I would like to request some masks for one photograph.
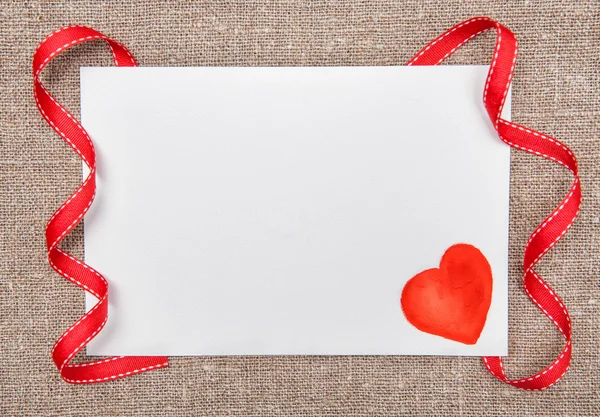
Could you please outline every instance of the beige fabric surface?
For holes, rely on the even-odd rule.
[[[298,415],[573,416],[599,416],[600,273],[600,89],[599,84],[600,6],[597,0],[585,1],[283,1],[0,1],[0,414],[5,416]],[[487,15],[511,27],[520,41],[520,53],[513,86],[513,120],[562,139],[578,156],[585,199],[577,222],[568,235],[542,261],[537,269],[562,297],[570,311],[574,327],[574,356],[571,369],[560,383],[545,392],[525,392],[506,386],[489,375],[478,358],[418,357],[173,357],[170,368],[105,384],[74,386],[63,383],[48,354],[56,338],[84,312],[83,292],[54,273],[45,262],[44,223],[81,180],[81,161],[40,118],[32,96],[31,61],[33,50],[46,34],[61,26],[77,23],[92,26],[128,46],[143,66],[246,66],[401,65],[436,35],[457,22],[476,15]],[[510,376],[525,376],[546,366],[562,348],[562,337],[522,291],[520,264],[526,238],[568,191],[572,177],[564,169],[539,158],[513,150],[512,161],[510,233],[510,355],[506,362]],[[70,109],[79,115],[78,66],[111,64],[107,47],[99,42],[69,52],[44,72],[45,85]],[[462,49],[449,64],[487,64],[494,43],[491,32]],[[83,228],[78,228],[63,246],[81,257]],[[178,242],[169,242],[166,251],[177,251]]]

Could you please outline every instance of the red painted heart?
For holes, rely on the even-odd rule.
[[[466,344],[476,344],[484,327],[491,302],[493,282],[491,268],[485,256],[475,246],[460,243],[449,247],[441,258],[439,267],[426,270],[416,275],[407,282],[402,292],[401,307],[408,321],[421,331]]]

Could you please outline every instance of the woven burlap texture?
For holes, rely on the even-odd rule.
[[[12,2],[0,1],[0,187],[0,414],[10,416],[54,416],[315,415],[556,416],[598,416],[599,412],[600,270],[599,74],[600,8],[597,0],[585,1],[302,1],[42,1]],[[45,260],[44,223],[81,180],[81,161],[41,119],[32,96],[31,58],[37,44],[51,31],[68,24],[90,25],[128,46],[142,66],[276,66],[401,65],[437,34],[458,22],[475,15],[487,15],[510,27],[519,39],[520,51],[513,87],[513,120],[562,139],[578,156],[585,199],[578,220],[566,237],[541,262],[538,269],[567,304],[574,324],[574,357],[570,371],[558,385],[541,393],[516,390],[491,378],[478,358],[434,357],[173,357],[170,368],[105,384],[74,386],[63,383],[48,354],[56,338],[84,312],[83,292],[53,272]],[[562,349],[563,339],[547,319],[529,300],[522,290],[520,262],[527,237],[567,192],[572,178],[564,168],[533,156],[513,150],[511,166],[509,356],[506,362],[510,376],[524,376],[543,368]],[[108,48],[100,42],[81,46],[58,58],[43,74],[45,85],[74,113],[79,115],[79,65],[111,65]],[[460,50],[448,64],[486,64],[490,59],[494,35],[489,33]],[[83,228],[77,228],[64,246],[80,257],[83,253]],[[165,242],[165,251],[178,251],[178,242]]]

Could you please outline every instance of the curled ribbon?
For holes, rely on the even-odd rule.
[[[60,53],[78,44],[94,40],[103,40],[108,43],[116,66],[137,66],[136,61],[125,47],[93,29],[80,26],[72,26],[58,29],[41,42],[33,56],[34,96],[38,109],[45,120],[77,153],[89,169],[89,174],[80,186],[54,213],[46,224],[46,240],[49,264],[59,274],[94,296],[98,301],[93,307],[60,336],[52,348],[52,358],[62,378],[68,383],[81,384],[109,381],[154,369],[169,366],[167,357],[118,356],[93,362],[81,363],[70,363],[73,357],[79,352],[103,329],[108,317],[108,283],[102,275],[82,261],[63,251],[57,246],[65,237],[83,218],[94,200],[96,185],[96,162],[94,146],[87,132],[75,118],[51,96],[39,80],[39,75],[48,63]]]
[[[477,17],[465,21],[453,27],[432,41],[413,57],[407,65],[438,65],[468,41],[485,31],[492,29],[496,31],[496,42],[483,94],[483,101],[488,114],[501,140],[514,148],[546,158],[563,166],[573,174],[574,181],[568,194],[546,219],[531,234],[524,251],[524,289],[528,296],[536,305],[555,325],[565,338],[565,346],[556,360],[546,368],[532,376],[520,379],[509,379],[506,375],[501,357],[483,357],[484,364],[491,374],[502,381],[515,387],[527,390],[542,390],[550,387],[563,377],[568,369],[572,355],[571,322],[566,307],[546,282],[535,272],[534,267],[545,254],[562,238],[572,225],[578,213],[581,202],[581,191],[576,159],[570,149],[555,139],[517,124],[505,120],[500,117],[512,79],[517,56],[517,41],[513,33],[501,24],[486,17]]]
[[[52,357],[63,379],[68,382],[78,384],[102,382],[168,366],[167,357],[113,357],[95,362],[72,364],[71,360],[105,325],[108,315],[108,285],[103,276],[80,260],[61,250],[58,246],[63,239],[82,219],[93,202],[95,191],[95,153],[91,139],[79,122],[48,93],[39,80],[40,72],[55,56],[77,44],[93,40],[104,40],[109,44],[116,66],[137,66],[136,61],[125,47],[93,29],[81,26],[70,26],[56,31],[43,40],[36,51],[33,58],[34,94],[39,111],[48,123],[78,154],[91,171],[81,185],[50,218],[46,226],[46,237],[49,263],[56,272],[96,297],[99,301],[57,340],[52,350]],[[530,298],[556,326],[565,338],[565,346],[558,358],[550,365],[533,376],[521,379],[508,379],[500,357],[483,357],[484,364],[491,374],[505,383],[525,390],[542,390],[555,384],[567,371],[571,358],[571,322],[565,306],[545,281],[535,272],[534,267],[571,227],[577,215],[582,200],[575,156],[565,145],[546,135],[505,120],[500,117],[513,75],[517,54],[517,41],[512,32],[502,25],[486,17],[477,17],[458,24],[435,39],[419,52],[407,65],[438,65],[468,41],[485,31],[494,29],[498,35],[483,95],[484,106],[501,140],[513,147],[551,160],[567,168],[574,176],[573,184],[568,194],[557,207],[530,236],[524,252],[524,289]]]

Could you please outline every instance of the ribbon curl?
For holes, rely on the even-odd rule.
[[[104,382],[151,370],[168,366],[168,357],[118,356],[93,362],[79,363],[70,363],[74,356],[79,352],[103,329],[108,317],[108,283],[102,275],[82,261],[63,251],[58,246],[68,233],[81,221],[93,202],[96,188],[96,157],[93,144],[87,132],[75,118],[51,96],[39,80],[40,73],[51,60],[64,51],[78,44],[94,40],[103,40],[108,43],[116,66],[137,66],[135,59],[125,47],[93,29],[81,26],[69,26],[56,31],[44,39],[34,53],[33,66],[34,97],[39,111],[48,124],[73,148],[89,169],[89,173],[80,186],[54,213],[46,224],[46,240],[49,264],[59,274],[94,296],[98,301],[94,306],[61,335],[52,348],[52,358],[61,376],[66,382],[77,384]]]
[[[102,275],[86,264],[60,249],[58,245],[83,218],[94,200],[96,167],[94,146],[88,134],[78,121],[50,95],[39,80],[39,75],[47,64],[60,53],[80,43],[96,40],[103,40],[108,43],[116,66],[137,66],[135,59],[124,46],[93,29],[82,26],[69,26],[55,31],[40,43],[33,60],[34,95],[38,109],[45,120],[77,153],[89,169],[89,174],[78,189],[57,209],[45,226],[49,263],[56,272],[97,298],[98,302],[57,340],[52,350],[52,357],[64,381],[76,384],[104,382],[151,370],[168,366],[168,357],[119,356],[88,363],[70,363],[74,356],[102,330],[108,317],[108,284]],[[548,136],[500,118],[513,75],[517,56],[517,42],[513,33],[502,25],[486,17],[476,17],[458,24],[435,39],[414,56],[407,65],[438,65],[471,39],[488,30],[495,30],[497,35],[493,56],[483,94],[484,105],[500,139],[512,147],[553,161],[568,169],[574,176],[572,187],[565,198],[530,236],[524,251],[524,290],[530,298],[556,326],[565,338],[565,346],[557,359],[543,370],[532,376],[520,379],[508,379],[500,357],[483,357],[484,364],[491,374],[502,381],[515,387],[528,390],[542,390],[554,385],[567,371],[571,358],[571,322],[566,307],[546,282],[535,272],[534,267],[539,261],[567,232],[576,218],[581,202],[581,189],[574,155],[564,144]]]
[[[575,176],[569,193],[544,221],[531,234],[524,251],[523,269],[524,273],[524,290],[537,307],[552,321],[565,338],[565,346],[557,359],[543,370],[529,377],[518,379],[509,379],[505,372],[502,359],[498,357],[483,357],[483,362],[491,374],[502,381],[515,387],[527,390],[542,390],[550,387],[560,380],[568,369],[572,357],[571,321],[566,308],[560,299],[551,288],[535,271],[534,267],[539,261],[569,230],[578,214],[581,202],[581,191],[576,159],[570,149],[556,139],[501,118],[501,114],[512,79],[518,52],[517,41],[513,33],[503,25],[486,17],[475,17],[453,27],[432,41],[413,57],[406,65],[437,65],[441,63],[469,40],[488,30],[496,30],[496,42],[489,71],[484,88],[483,99],[486,110],[501,140],[514,148],[548,159],[561,165]]]

